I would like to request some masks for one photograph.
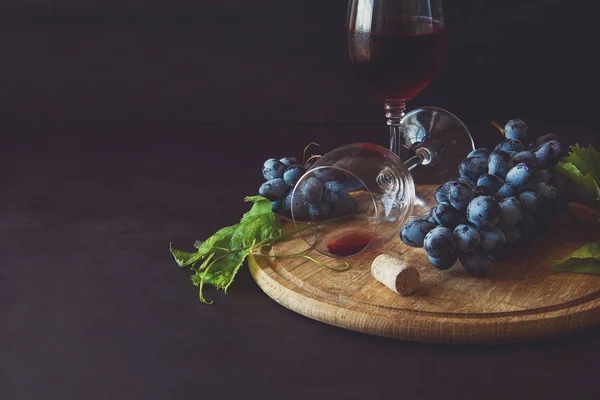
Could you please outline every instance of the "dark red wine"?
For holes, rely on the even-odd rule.
[[[389,24],[387,29],[381,31],[363,32],[352,27],[348,27],[348,43],[350,60],[354,68],[357,78],[374,90],[379,97],[386,99],[410,100],[426,87],[441,69],[445,55],[446,45],[446,34],[442,22],[422,17],[407,17]]]
[[[365,249],[370,243],[372,238],[372,234],[356,231],[358,232],[351,232],[344,235],[329,242],[327,246],[329,252],[334,255],[344,257],[355,255]]]

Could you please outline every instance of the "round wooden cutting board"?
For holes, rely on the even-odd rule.
[[[281,258],[254,256],[249,258],[250,271],[254,279],[264,292],[281,305],[305,316],[332,325],[369,334],[407,340],[446,343],[494,343],[530,340],[566,334],[586,328],[600,323],[600,276],[568,273],[554,274],[549,271],[548,256],[558,259],[585,244],[600,238],[599,225],[590,211],[580,206],[571,205],[571,214],[561,216],[545,235],[521,247],[517,254],[513,254],[505,261],[492,263],[489,275],[483,279],[469,276],[459,263],[447,271],[437,270],[430,265],[423,249],[405,246],[399,239],[395,239],[382,248],[348,259],[351,269],[344,272],[334,272],[304,258]],[[391,291],[372,277],[370,267],[374,258],[382,252],[399,257],[418,268],[421,278],[421,286],[414,295],[403,297]],[[307,248],[306,243],[298,236],[274,245],[270,255],[297,253]],[[309,254],[317,260],[336,266],[341,260],[328,258],[313,251]],[[587,223],[575,222],[574,215]]]

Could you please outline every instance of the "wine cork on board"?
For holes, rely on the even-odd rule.
[[[383,284],[391,290],[403,296],[408,296],[415,292],[420,284],[420,276],[418,270],[413,266],[409,266],[403,261],[387,254],[381,254],[374,259],[371,266],[372,276],[379,282]]]

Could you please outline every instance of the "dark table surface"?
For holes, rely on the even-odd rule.
[[[247,208],[242,197],[255,193],[261,182],[260,165],[268,157],[299,156],[306,143],[317,140],[323,150],[358,140],[386,144],[380,104],[356,90],[345,64],[343,27],[346,1],[262,2],[224,1],[184,2],[9,2],[0,25],[1,76],[0,81],[0,162],[4,189],[0,201],[0,399],[167,399],[214,398],[301,399],[446,398],[469,399],[544,398],[597,399],[600,395],[600,330],[596,328],[566,337],[531,343],[496,346],[447,346],[397,341],[354,333],[313,321],[283,308],[262,293],[244,268],[227,293],[207,290],[215,305],[202,306],[186,272],[177,268],[168,250],[169,242],[184,249],[222,227],[236,222]],[[409,106],[434,105],[450,109],[466,121],[478,144],[485,145],[499,139],[488,121],[523,117],[535,132],[556,132],[567,142],[600,145],[594,98],[598,81],[592,49],[593,18],[583,3],[575,16],[566,12],[568,2],[546,0],[534,2],[447,1],[447,24],[453,33],[445,71]]]

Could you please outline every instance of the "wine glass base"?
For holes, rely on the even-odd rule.
[[[405,161],[416,154],[417,150],[425,148],[430,156],[411,170],[414,183],[416,200],[411,218],[416,219],[426,218],[435,203],[435,191],[439,186],[452,179],[458,177],[458,165],[475,147],[473,139],[468,129],[460,119],[448,111],[437,107],[420,107],[406,114],[399,123],[398,129],[393,131],[398,137],[392,137],[390,146],[394,152]],[[406,154],[398,154],[402,149]]]

